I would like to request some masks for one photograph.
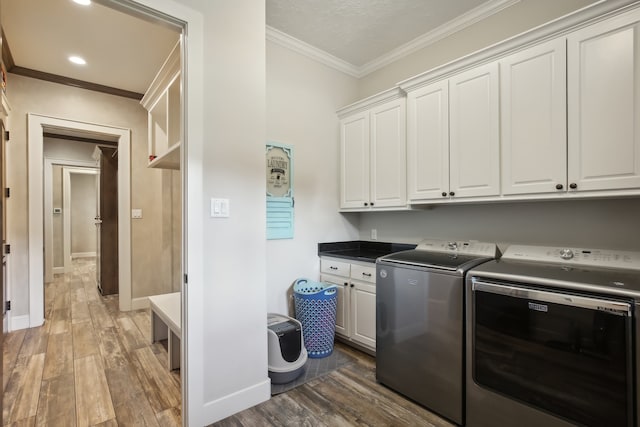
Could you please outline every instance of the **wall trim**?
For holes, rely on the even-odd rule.
[[[279,45],[316,61],[351,76],[359,78],[361,75],[360,68],[352,64],[298,39],[272,27],[266,25],[266,40],[273,42]]]
[[[266,40],[270,41],[308,57],[316,61],[356,78],[361,78],[398,60],[466,28],[515,4],[521,0],[491,0],[432,30],[361,66],[354,65],[331,54],[287,34],[270,26],[266,26]]]
[[[96,257],[98,253],[94,252],[75,252],[77,253],[72,253],[71,256],[72,259],[79,258],[87,258]]]
[[[218,399],[204,403],[204,415],[206,422],[215,422],[227,417],[230,414],[234,414],[253,406],[253,404],[247,406],[247,402],[260,402],[268,400],[271,396],[271,381],[268,379]]]
[[[433,44],[499,12],[520,2],[520,0],[493,0],[487,2],[444,24],[396,48],[382,56],[365,64],[359,68],[359,77],[363,77],[398,60]]]
[[[131,309],[133,310],[137,310],[150,308],[150,303],[148,297],[139,297],[137,298],[132,298],[131,303]]]
[[[9,323],[8,328],[9,332],[15,331],[17,330],[26,329],[30,327],[30,322],[29,315],[11,316],[9,311],[8,314]]]

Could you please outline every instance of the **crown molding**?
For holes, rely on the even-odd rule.
[[[301,54],[330,67],[354,77],[360,77],[358,67],[357,67],[326,52],[310,45],[270,26],[266,26],[266,39],[279,45]]]
[[[487,2],[444,24],[429,32],[424,34],[378,58],[365,64],[359,68],[359,77],[363,77],[375,71],[400,59],[437,42],[501,11],[520,2],[520,0],[493,0]]]
[[[385,66],[434,43],[521,1],[519,0],[491,0],[423,35],[362,66],[357,66],[332,55],[270,26],[266,26],[266,39],[344,73],[357,78],[361,78]]]

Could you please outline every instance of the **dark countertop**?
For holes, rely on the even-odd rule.
[[[344,242],[318,243],[318,256],[327,256],[374,263],[377,258],[392,253],[400,251],[413,249],[417,246],[413,244],[392,243],[372,241],[348,241]]]

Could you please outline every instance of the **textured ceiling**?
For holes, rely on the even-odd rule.
[[[488,2],[484,0],[266,0],[266,24],[274,28],[356,66],[361,66],[378,58],[392,50],[444,25],[463,14]]]
[[[1,0],[2,25],[16,66],[27,68],[140,93],[144,93],[178,39],[180,35],[171,29],[136,18],[95,3],[88,6],[81,6],[69,0]],[[83,66],[75,66],[66,59],[70,54],[84,57],[88,63]]]

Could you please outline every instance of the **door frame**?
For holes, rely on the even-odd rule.
[[[117,140],[119,153],[118,160],[118,197],[118,213],[119,217],[118,238],[119,260],[119,281],[120,285],[119,300],[120,310],[126,311],[131,310],[131,243],[130,194],[130,147],[131,143],[130,129],[107,126],[36,114],[27,113],[28,141],[28,204],[28,222],[29,308],[29,327],[41,326],[44,322],[44,254],[43,209],[44,205],[43,172],[44,158],[43,149],[44,131],[80,131],[98,139]]]
[[[54,274],[68,272],[64,263],[62,267],[58,266],[64,271],[56,271],[56,267],[53,264],[53,217],[51,213],[53,208],[53,202],[52,197],[53,185],[52,180],[53,166],[58,166],[77,169],[80,168],[97,170],[95,162],[75,160],[57,159],[44,157],[44,164],[44,240],[45,248],[44,252],[45,256],[45,282],[52,282]]]
[[[81,168],[63,167],[62,171],[63,175],[63,218],[64,224],[63,229],[64,267],[65,273],[72,272],[72,258],[71,225],[72,221],[71,214],[71,201],[72,197],[71,184],[71,174],[87,174],[96,176],[97,178],[99,169],[97,168]],[[94,199],[94,206],[96,202]]]

